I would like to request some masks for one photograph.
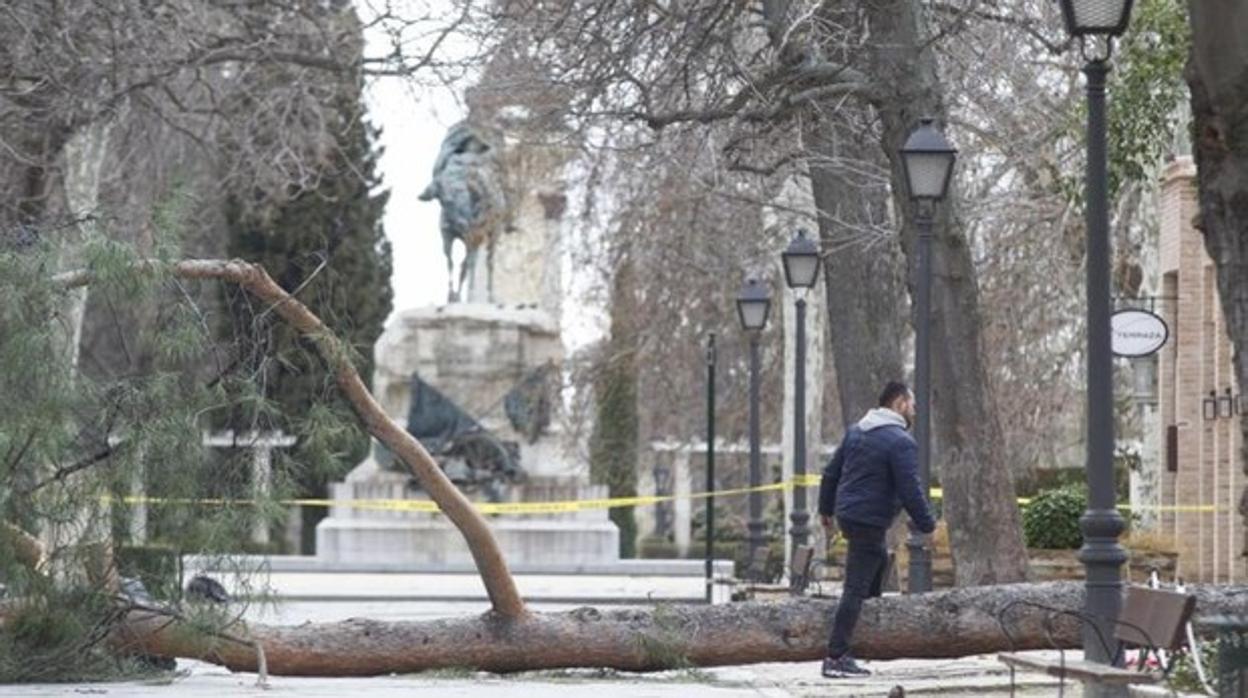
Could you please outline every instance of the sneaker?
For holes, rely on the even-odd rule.
[[[826,678],[869,677],[871,672],[857,664],[853,658],[847,654],[837,658],[828,657],[824,659],[822,666],[822,675]]]

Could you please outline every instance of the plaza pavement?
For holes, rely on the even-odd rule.
[[[907,696],[939,696],[943,698],[1009,695],[1008,677],[991,657],[977,657],[944,662],[902,660],[870,663],[877,674],[864,681],[826,680],[818,676],[818,663],[769,664],[644,674],[588,670],[535,672],[505,676],[451,672],[365,678],[315,678],[271,677],[267,688],[257,687],[255,674],[233,674],[217,666],[181,660],[177,677],[140,682],[0,686],[0,696],[61,697],[102,696],[148,698],[222,698],[227,695],[254,698],[321,698],[359,696],[374,698],[444,697],[449,698],[570,698],[582,695],[597,698],[796,698],[865,696],[888,696],[893,686],[904,685]],[[1056,682],[1020,675],[1018,696],[1058,696]],[[1067,685],[1067,695],[1078,695],[1077,685]]]

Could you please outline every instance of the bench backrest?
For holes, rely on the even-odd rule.
[[[1185,628],[1195,609],[1196,599],[1194,595],[1136,586],[1129,586],[1124,604],[1119,617],[1119,623],[1115,625],[1115,638],[1129,645],[1174,650],[1183,645],[1185,640]]]

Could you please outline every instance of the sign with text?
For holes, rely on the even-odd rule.
[[[1169,332],[1168,327],[1162,318],[1151,312],[1138,309],[1126,309],[1115,312],[1111,319],[1111,340],[1113,353],[1119,357],[1137,358],[1151,355],[1160,349],[1168,341]]]

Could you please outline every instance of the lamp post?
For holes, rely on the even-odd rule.
[[[749,278],[743,286],[736,300],[738,314],[741,325],[748,335],[749,344],[749,486],[747,535],[748,553],[746,579],[756,582],[762,581],[764,561],[761,551],[764,544],[764,523],[762,515],[762,493],[758,489],[762,483],[760,445],[759,402],[759,337],[768,320],[771,300],[768,287],[755,278]]]
[[[1084,543],[1078,554],[1085,567],[1086,585],[1085,612],[1096,621],[1096,626],[1084,625],[1083,644],[1087,660],[1112,664],[1112,651],[1097,638],[1113,637],[1114,623],[1121,609],[1122,593],[1121,567],[1128,558],[1118,539],[1125,525],[1116,509],[1113,470],[1114,432],[1111,337],[1110,250],[1107,183],[1105,88],[1113,39],[1126,30],[1133,0],[1060,0],[1067,31],[1081,42],[1087,86],[1088,113],[1087,124],[1086,204],[1087,248],[1086,271],[1087,321],[1087,449],[1085,466],[1089,489],[1088,508],[1080,520]]]
[[[705,348],[706,380],[706,489],[707,493],[706,512],[705,573],[705,592],[706,602],[711,605],[714,601],[713,555],[714,549],[714,521],[715,453],[714,449],[715,437],[715,389],[717,354],[715,332],[710,332],[707,337]]]
[[[931,398],[930,344],[930,294],[932,277],[931,250],[934,209],[937,204],[946,197],[957,152],[934,125],[932,118],[923,117],[918,128],[911,133],[901,150],[901,158],[910,198],[915,203],[918,234],[918,256],[916,314],[916,348],[915,361],[917,409],[915,429],[918,447],[921,490],[925,498],[929,497],[931,466],[930,410]],[[909,553],[908,590],[911,594],[932,590],[932,567],[931,556],[924,539],[912,523],[907,543]]]
[[[794,549],[807,544],[810,532],[805,481],[806,463],[805,367],[806,362],[805,319],[806,304],[805,291],[815,285],[821,260],[816,242],[810,238],[805,230],[799,229],[781,256],[787,286],[795,292],[796,326],[795,340],[794,433],[793,474],[796,485],[793,489],[793,505],[790,517],[792,525],[790,532]]]

